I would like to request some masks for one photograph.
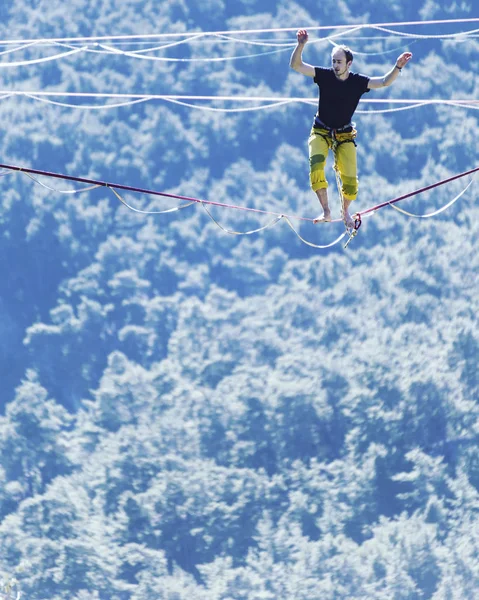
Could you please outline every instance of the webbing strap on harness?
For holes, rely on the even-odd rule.
[[[344,247],[346,249],[351,241],[357,234],[362,222],[360,214],[354,214],[354,225],[352,228],[347,226],[345,219],[344,197],[343,196],[341,186],[341,181],[336,161],[336,156],[335,158],[334,170],[336,177],[336,181],[341,204],[341,214],[346,228],[346,232],[348,236],[348,239]]]
[[[342,193],[342,184],[340,176],[339,169],[337,162],[337,147],[341,144],[351,142],[356,145],[353,136],[349,139],[338,140],[336,134],[335,130],[331,130],[331,137],[332,143],[331,147],[334,155],[334,168],[336,179],[337,187],[341,205],[341,213],[348,237],[348,239],[344,246],[345,250],[352,240],[357,234],[362,222],[359,214],[354,215],[354,227],[348,227],[345,217],[344,197]],[[353,128],[353,135],[355,134],[355,130]]]
[[[337,135],[336,130],[328,130],[327,134],[320,132],[316,133],[325,139],[328,143],[331,142],[331,149],[335,152],[337,147],[342,144],[347,143],[353,143],[356,147],[357,145],[354,138],[356,133],[355,130],[349,134],[350,133],[344,134],[338,134],[343,135],[352,136],[345,139],[338,139]]]

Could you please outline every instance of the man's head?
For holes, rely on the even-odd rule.
[[[342,45],[338,45],[333,48],[331,55],[332,67],[337,77],[341,79],[346,78],[349,74],[349,69],[353,61],[353,56],[352,52],[349,47]]]

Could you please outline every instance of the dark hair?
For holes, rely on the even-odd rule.
[[[338,50],[342,50],[344,53],[346,58],[346,62],[353,62],[353,54],[351,50],[348,46],[344,45],[335,45],[332,51],[333,52],[337,51]]]

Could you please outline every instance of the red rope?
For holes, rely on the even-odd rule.
[[[313,222],[314,219],[310,218],[280,213],[249,207],[245,207],[191,197],[146,189],[120,184],[111,183],[97,180],[66,175],[53,172],[2,164],[0,164],[0,168],[20,172],[22,172],[71,181],[89,184],[101,187],[111,188],[165,197],[192,202],[257,213],[275,216],[281,216],[300,220]]]
[[[432,189],[450,182],[454,180],[458,179],[479,171],[479,167],[474,168],[474,169],[464,172],[443,180],[398,197],[386,202],[381,203],[368,209],[355,213],[360,216],[361,216],[375,211],[386,206],[390,205]]]
[[[204,204],[274,216],[281,216],[304,221],[313,222],[313,218],[290,215],[249,207],[245,207],[180,195],[146,189],[120,184],[112,183],[62,174],[34,169],[21,167],[10,165],[0,164],[0,168],[14,171],[27,173],[93,185],[100,187],[107,187],[128,191],[165,197]],[[379,204],[360,212],[355,213],[359,218],[364,215],[424,192],[479,171],[479,166],[468,171],[461,173],[385,202]],[[331,222],[338,222],[342,219],[338,219]]]

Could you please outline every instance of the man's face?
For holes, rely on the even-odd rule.
[[[337,77],[340,78],[345,75],[348,71],[351,64],[351,62],[346,62],[346,57],[345,52],[341,49],[334,51],[332,57],[332,67]]]

